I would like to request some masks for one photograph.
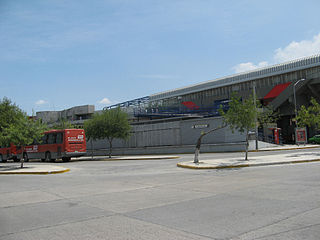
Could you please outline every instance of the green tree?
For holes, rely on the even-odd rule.
[[[128,120],[128,115],[124,112],[118,107],[118,108],[108,110],[104,110],[100,113],[94,114],[93,118],[89,120],[84,123],[84,127],[86,132],[86,135],[90,141],[90,139],[94,140],[101,139],[107,139],[109,146],[109,158],[111,158],[112,152],[112,142],[115,138],[122,139],[128,139],[130,135],[131,127]]]
[[[230,127],[232,131],[237,130],[241,133],[245,133],[246,137],[246,149],[245,160],[249,159],[248,158],[249,136],[249,131],[254,129],[256,122],[256,118],[260,113],[257,108],[255,103],[255,99],[251,96],[248,98],[241,101],[241,97],[234,92],[231,97],[231,100],[229,104],[229,109],[225,112],[222,110],[220,110],[220,114],[224,117],[224,122]]]
[[[14,104],[8,99],[4,98],[0,103],[0,145],[8,145],[12,143],[22,148],[21,151],[21,167],[23,167],[24,158],[28,157],[24,152],[24,146],[31,144],[33,141],[37,140],[39,141],[41,137],[43,132],[46,130],[46,126],[39,121],[34,121],[33,119],[29,119],[27,115],[20,108]]]
[[[311,103],[309,107],[305,107],[303,104],[298,112],[296,120],[299,126],[307,127],[305,126],[311,127],[315,127],[317,130],[320,129],[320,105],[314,98],[311,99]]]
[[[2,131],[7,128],[12,124],[16,124],[23,116],[23,113],[19,107],[15,104],[11,102],[11,100],[5,97],[1,100],[0,101],[0,143],[3,136]]]
[[[20,159],[21,163],[21,168],[23,168],[23,166],[24,160],[28,161],[28,158],[27,153],[23,152],[26,145],[30,145],[34,142],[38,142],[40,141],[44,131],[47,129],[46,125],[42,124],[39,120],[37,121],[28,118],[26,114],[24,114],[24,116],[19,119],[15,124],[11,124],[9,127],[5,128],[3,132],[5,137],[4,136],[4,141],[8,144],[12,143],[20,147],[21,147],[21,155]]]

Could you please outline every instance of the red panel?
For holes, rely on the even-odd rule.
[[[289,83],[279,84],[277,85],[272,89],[271,90],[263,99],[270,99],[275,98],[288,87],[291,83],[292,82],[287,82]]]
[[[198,107],[194,102],[190,101],[189,101],[182,102],[183,105],[192,110],[194,110],[199,109],[199,105]]]

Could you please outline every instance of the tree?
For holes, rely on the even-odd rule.
[[[9,146],[11,142],[7,143],[6,133],[3,131],[8,128],[10,125],[17,124],[18,120],[23,117],[23,113],[19,107],[13,103],[12,103],[10,99],[9,99],[5,97],[1,100],[0,98],[0,146]]]
[[[1,134],[5,128],[9,127],[12,124],[16,124],[19,120],[19,119],[23,117],[23,113],[21,109],[18,106],[11,102],[11,100],[5,97],[1,100],[0,101],[0,142],[3,134]]]
[[[128,139],[130,135],[131,127],[128,121],[128,115],[124,112],[118,107],[113,109],[108,110],[104,110],[100,113],[94,114],[93,118],[89,120],[84,123],[84,127],[86,132],[86,136],[90,139],[94,140],[101,139],[107,139],[109,146],[109,158],[111,158],[112,152],[112,142],[115,138],[122,139]]]
[[[248,98],[241,101],[241,97],[234,92],[231,97],[231,100],[229,104],[229,109],[225,112],[222,110],[220,110],[220,114],[224,117],[224,122],[230,127],[232,131],[237,130],[241,133],[245,133],[246,137],[246,149],[245,160],[247,160],[248,156],[249,138],[248,138],[250,130],[254,129],[256,122],[256,117],[261,113],[257,109],[255,103],[255,99],[251,96]]]
[[[21,163],[21,168],[23,168],[23,165],[25,159],[26,161],[28,157],[26,153],[24,153],[24,147],[33,143],[34,142],[39,142],[41,139],[45,130],[47,130],[47,127],[38,120],[36,121],[32,119],[28,119],[26,113],[23,117],[18,120],[15,124],[11,124],[8,128],[4,129],[5,140],[7,144],[13,143],[14,144],[20,147],[21,147],[21,155],[20,159]]]
[[[280,111],[274,111],[270,105],[266,106],[267,107],[262,108],[261,104],[257,104],[257,120],[260,127],[262,127],[267,124],[271,123],[275,123],[279,118],[280,113],[278,112]]]
[[[311,104],[307,109],[303,104],[301,107],[299,111],[298,112],[296,120],[300,127],[301,126],[306,127],[306,126],[310,127],[314,127],[318,130],[320,127],[320,105],[313,97],[311,100]]]
[[[200,150],[202,139],[205,136],[213,132],[223,128],[226,127],[226,124],[223,124],[223,125],[216,128],[210,130],[206,132],[202,131],[200,136],[197,141],[195,153],[194,159],[194,163],[199,163],[199,156]]]
[[[22,148],[21,151],[21,169],[23,166],[24,159],[26,156],[24,153],[24,146],[31,144],[34,141],[39,141],[41,137],[43,132],[46,130],[46,126],[39,121],[36,121],[27,117],[26,113],[25,113],[8,99],[4,98],[0,103],[0,145],[8,145],[12,143]]]

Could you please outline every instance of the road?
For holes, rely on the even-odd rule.
[[[57,163],[52,164],[67,166],[72,170],[68,173],[49,175],[0,175],[0,240],[37,239],[41,240],[76,239],[187,239],[320,239],[320,162],[299,164],[216,170],[198,170],[184,169],[176,167],[177,162],[191,160],[193,155],[180,155],[181,159],[132,161],[108,161]],[[239,155],[244,153],[220,153],[218,154],[201,154],[200,159]],[[277,156],[278,152],[260,152],[248,154],[252,156],[270,154]],[[320,153],[318,149],[311,150],[299,150],[299,153],[308,154],[315,151]]]

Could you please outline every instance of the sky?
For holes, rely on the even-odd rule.
[[[89,0],[0,0],[0,98],[7,97],[30,115],[39,111],[58,111],[75,106],[91,104],[98,110],[110,105],[141,97],[222,77],[303,57],[320,54],[320,1],[316,0],[297,1],[293,0],[228,0],[224,1],[216,0]]]

